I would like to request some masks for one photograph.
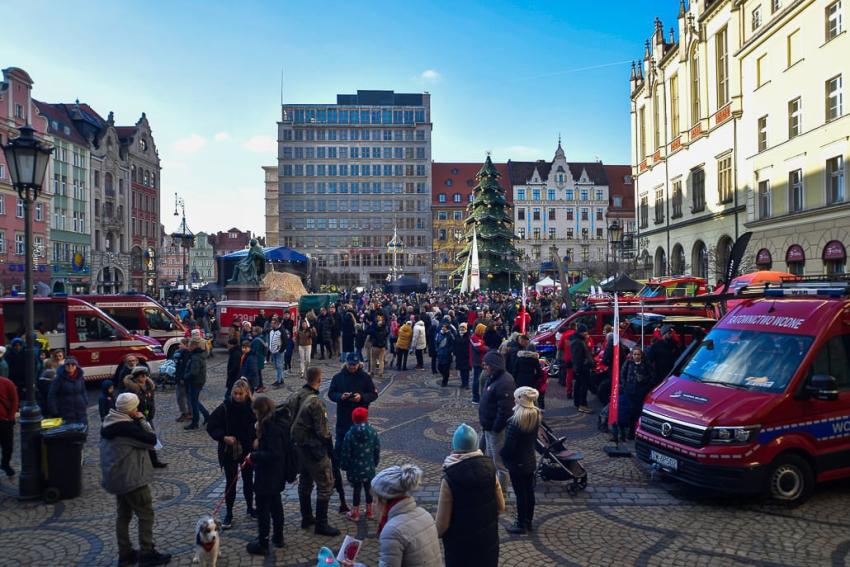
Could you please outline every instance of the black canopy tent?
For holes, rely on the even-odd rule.
[[[398,293],[427,292],[427,285],[416,278],[412,276],[402,276],[397,279],[384,285],[384,291],[390,293]]]
[[[643,288],[643,285],[624,274],[621,274],[614,279],[602,285],[601,287],[604,292],[615,293],[635,293],[639,291]]]

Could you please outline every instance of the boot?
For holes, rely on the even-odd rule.
[[[370,503],[366,505],[366,516],[367,520],[371,520],[374,519],[373,508],[373,504]]]
[[[269,543],[267,538],[258,538],[251,542],[246,545],[246,550],[249,554],[256,555],[260,555],[264,556],[268,554],[268,543]]]
[[[335,537],[339,535],[340,531],[328,524],[328,516],[329,500],[317,500],[316,505],[316,524],[314,530],[315,534]]]
[[[302,520],[301,523],[301,528],[306,529],[315,524],[317,519],[313,515],[311,502],[309,497],[306,498],[299,496],[299,500]]]
[[[351,511],[346,514],[347,519],[348,519],[354,522],[358,522],[360,518],[360,510],[359,506],[354,506],[351,510]]]
[[[518,517],[514,524],[506,527],[506,531],[511,534],[516,535],[522,535],[526,534],[526,528],[524,523]]]
[[[141,553],[139,557],[139,567],[150,567],[168,564],[171,559],[171,555],[167,553],[161,553],[154,550],[153,551]]]
[[[233,519],[232,510],[228,509],[225,514],[222,520],[222,529],[225,530],[232,528]]]
[[[134,566],[138,563],[139,557],[139,550],[131,549],[130,551],[124,554],[119,554],[118,567],[127,567]]]
[[[159,460],[158,453],[156,450],[150,450],[149,453],[151,462],[153,467],[159,469],[168,467],[168,463],[163,462]]]
[[[283,548],[285,544],[284,543],[284,539],[282,526],[274,530],[275,532],[272,538],[272,544],[277,548]]]

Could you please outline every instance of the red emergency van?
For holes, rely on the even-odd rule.
[[[640,459],[683,481],[698,486],[740,493],[762,492],[779,501],[798,504],[808,496],[815,483],[850,476],[850,281],[830,282],[809,279],[782,283],[778,288],[765,290],[762,297],[743,299],[675,366],[670,377],[646,397],[637,433],[636,450]]]
[[[86,380],[94,381],[111,378],[117,367],[127,355],[134,354],[146,362],[152,372],[158,372],[160,364],[165,358],[160,344],[153,338],[132,334],[120,324],[94,305],[76,297],[58,297],[42,298],[34,299],[34,321],[44,326],[50,349],[63,348],[68,356],[75,357],[84,371]],[[0,334],[5,344],[24,333],[24,298],[0,298]]]
[[[159,303],[147,295],[135,293],[130,293],[123,295],[93,295],[79,296],[84,300],[95,305],[130,331],[136,334],[148,336],[157,340],[169,358],[179,346],[179,340],[186,335],[186,328],[179,319],[169,312]]]
[[[270,318],[276,314],[281,318],[285,310],[289,312],[293,321],[297,320],[298,303],[267,301],[253,301],[227,300],[216,303],[216,315],[219,322],[219,331],[215,339],[219,345],[226,345],[229,329],[233,322],[249,321],[253,322],[262,309],[265,318]]]

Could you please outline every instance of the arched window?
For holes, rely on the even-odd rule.
[[[655,254],[655,260],[654,273],[656,277],[667,276],[667,261],[665,252],[662,247],[658,247]]]
[[[700,71],[699,46],[695,44],[691,57],[690,64],[691,86],[691,123],[695,125],[701,117],[700,88],[701,90]]]
[[[707,249],[704,243],[700,240],[695,243],[692,252],[692,272],[694,276],[706,279],[708,278],[709,265]]]
[[[136,172],[136,167],[135,165],[131,165],[131,180],[132,182],[136,182],[137,181]]]
[[[680,244],[676,244],[672,250],[671,259],[671,272],[675,275],[683,275],[685,272],[685,257],[683,248]]]
[[[106,172],[104,176],[104,188],[106,196],[114,196],[115,194],[113,184],[113,178],[112,173]]]
[[[716,276],[718,280],[724,279],[725,277],[724,273],[729,259],[731,255],[733,244],[731,237],[725,235],[720,238],[717,246],[716,255],[716,264],[715,268],[717,272]]]

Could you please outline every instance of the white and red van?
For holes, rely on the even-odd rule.
[[[93,381],[111,378],[117,367],[127,355],[134,354],[147,363],[152,373],[158,372],[160,365],[165,358],[160,344],[153,338],[132,334],[120,324],[94,305],[77,297],[58,297],[34,298],[34,322],[43,324],[50,349],[63,348],[68,356],[75,357],[84,371],[86,380]],[[24,298],[0,298],[0,334],[4,345],[24,333]]]
[[[152,298],[143,294],[131,293],[123,295],[88,295],[79,297],[84,300],[95,305],[134,334],[143,335],[156,339],[162,347],[169,359],[179,346],[180,339],[186,335],[186,329],[180,320]]]
[[[219,331],[215,339],[218,344],[225,345],[228,337],[229,327],[235,322],[249,321],[253,322],[262,309],[265,317],[269,319],[276,314],[282,318],[284,311],[289,311],[293,321],[297,321],[298,303],[270,301],[227,300],[216,303],[216,316],[219,323]]]
[[[639,458],[683,481],[698,486],[739,493],[763,493],[786,503],[803,502],[816,483],[850,476],[850,281],[829,282],[813,277],[766,289],[760,297],[743,299],[719,321],[706,337],[681,358],[669,377],[646,397],[637,433],[636,449]]]

